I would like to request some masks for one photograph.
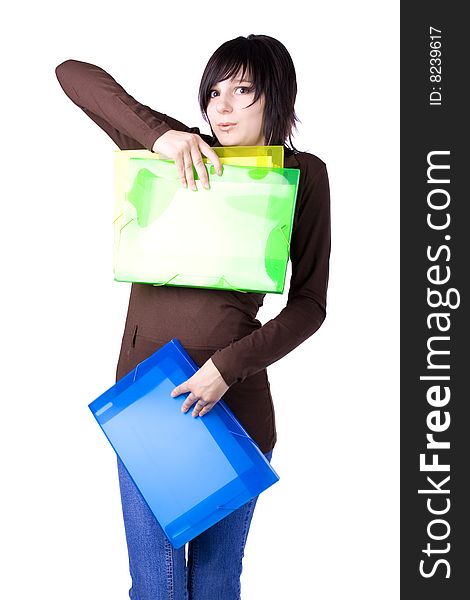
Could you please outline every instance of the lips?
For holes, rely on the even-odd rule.
[[[237,124],[235,123],[233,123],[229,122],[227,123],[219,123],[218,126],[220,127],[224,127],[233,126]]]

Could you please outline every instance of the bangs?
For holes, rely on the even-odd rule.
[[[210,92],[213,87],[221,81],[234,78],[241,69],[241,80],[250,80],[255,92],[255,96],[253,101],[249,106],[255,104],[265,91],[265,80],[257,67],[259,61],[253,60],[250,56],[246,45],[241,44],[235,53],[233,47],[226,54],[222,52],[209,67],[203,77],[200,88],[200,95],[199,100],[202,101],[205,112],[210,98]]]

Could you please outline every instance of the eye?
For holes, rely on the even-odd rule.
[[[246,95],[246,93],[249,93],[254,91],[254,87],[240,86],[235,89],[240,90],[244,90],[244,93],[240,95]],[[213,89],[212,89],[209,92],[209,98],[213,98],[216,97],[211,94],[214,92],[218,93],[217,90]]]
[[[245,90],[246,93],[252,92],[253,91],[253,87],[249,87],[241,86],[238,88],[237,89]]]

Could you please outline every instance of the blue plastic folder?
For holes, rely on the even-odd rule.
[[[181,412],[181,406],[189,393],[174,398],[170,396],[171,391],[194,374],[199,368],[177,339],[173,338],[90,404],[89,408],[141,493],[174,548],[180,547],[278,481],[279,477],[266,458],[223,400],[219,400],[213,408],[202,417],[192,418],[192,406],[187,413]]]

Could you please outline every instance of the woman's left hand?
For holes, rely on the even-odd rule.
[[[225,382],[220,373],[210,358],[209,358],[197,372],[187,380],[173,389],[171,393],[171,397],[176,397],[187,392],[191,392],[185,400],[181,408],[182,412],[185,412],[196,402],[192,415],[193,417],[202,416],[212,409],[229,387]]]

